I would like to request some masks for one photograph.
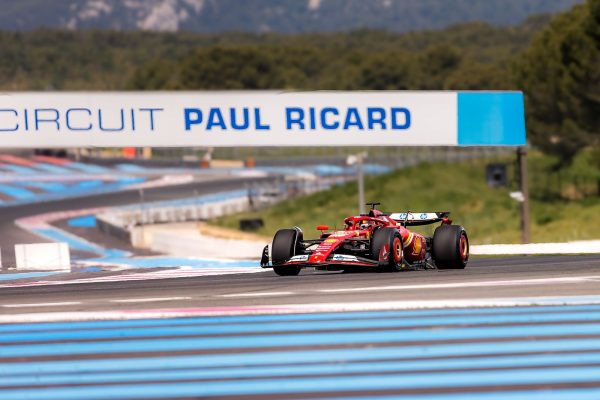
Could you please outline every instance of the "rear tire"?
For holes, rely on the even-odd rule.
[[[438,269],[464,269],[468,263],[469,253],[469,244],[468,237],[465,230],[462,226],[454,225],[443,225],[435,229],[433,238],[432,249],[432,257]]]
[[[303,240],[302,233],[295,229],[281,229],[275,235],[272,244],[272,257],[273,269],[276,274],[280,276],[296,276],[300,273],[301,267],[293,265],[281,265],[295,255],[298,248],[298,243]]]
[[[380,271],[385,272],[397,272],[402,270],[403,260],[403,245],[400,235],[396,229],[392,228],[381,228],[374,233],[372,241],[372,255],[373,259],[379,262]]]

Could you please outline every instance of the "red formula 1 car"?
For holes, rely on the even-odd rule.
[[[279,230],[275,235],[269,253],[269,245],[264,248],[260,264],[264,268],[273,268],[276,274],[283,276],[297,276],[302,268],[313,267],[318,270],[340,271],[348,271],[360,268],[370,268],[388,272],[399,271],[405,267],[423,267],[434,266],[440,269],[465,269],[469,256],[469,245],[467,233],[462,226],[452,225],[448,212],[402,213],[385,213],[376,209],[377,203],[368,203],[371,207],[370,213],[346,218],[344,222],[345,229],[341,231],[330,231],[328,226],[317,226],[321,233],[320,239],[304,240],[302,230],[297,227]],[[438,222],[442,224],[436,228],[433,237],[427,237],[412,231],[407,227],[431,224]],[[268,261],[271,252],[271,262]]]

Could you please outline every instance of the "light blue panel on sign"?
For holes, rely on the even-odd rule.
[[[521,146],[526,144],[525,118],[523,93],[519,92],[458,92],[458,146]]]

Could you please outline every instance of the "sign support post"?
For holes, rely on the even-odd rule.
[[[523,199],[520,203],[521,229],[522,235],[522,244],[530,243],[531,238],[530,235],[530,224],[529,201],[528,175],[527,162],[527,152],[525,147],[518,147],[517,152],[517,156],[519,171],[519,184]]]

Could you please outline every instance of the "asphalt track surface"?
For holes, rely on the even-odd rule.
[[[34,287],[2,288],[0,294],[0,304],[22,304],[60,303],[55,307],[44,307],[43,311],[72,311],[84,309],[91,311],[111,309],[130,309],[137,304],[147,308],[178,307],[226,307],[283,304],[407,301],[458,299],[546,297],[551,296],[591,296],[600,294],[600,256],[530,257],[495,258],[472,260],[467,269],[458,271],[446,270],[409,271],[396,273],[378,273],[372,272],[345,274],[337,272],[316,272],[306,269],[297,277],[278,277],[270,270],[254,274],[190,277],[154,280],[122,281]],[[3,313],[32,312],[41,311],[35,306],[4,309]],[[130,299],[132,302],[113,302],[120,299]],[[61,304],[70,302],[80,302],[76,304]]]
[[[121,281],[1,288],[0,296],[0,344],[0,399],[227,398],[266,399],[333,398],[506,399],[600,399],[600,256],[474,258],[465,271],[409,271],[397,273],[358,273],[350,274],[303,271],[299,277],[279,277],[269,270],[247,274],[150,280]],[[132,203],[138,202],[138,192],[124,192],[44,204],[43,212]],[[164,199],[194,188],[201,194],[240,188],[244,180],[231,179],[155,190],[154,196]],[[10,224],[16,218],[41,212],[39,204],[5,209],[0,224],[6,231],[0,243],[33,239]],[[523,298],[520,307],[500,306]],[[118,317],[102,317],[104,312],[117,313]],[[497,307],[481,306],[486,300]]]

